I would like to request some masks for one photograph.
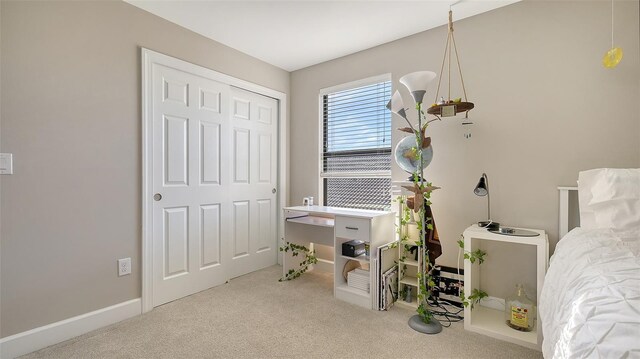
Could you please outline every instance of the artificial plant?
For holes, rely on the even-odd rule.
[[[300,263],[298,269],[289,269],[284,277],[280,278],[279,281],[286,281],[291,280],[297,278],[307,271],[310,265],[317,263],[317,258],[315,255],[315,251],[311,250],[303,245],[299,245],[289,242],[287,242],[282,246],[278,249],[282,252],[288,253],[291,252],[292,257],[298,257],[302,252],[304,255],[304,257]]]
[[[485,291],[475,288],[473,288],[471,293],[467,297],[467,295],[464,291],[464,289],[460,290],[460,296],[462,303],[465,307],[470,306],[471,310],[473,310],[476,304],[480,303],[480,301],[489,296]],[[460,239],[457,243],[460,248],[463,252],[464,260],[468,260],[468,261],[473,264],[478,261],[478,265],[483,263],[487,254],[485,250],[477,249],[474,251],[468,251],[464,249],[464,240]],[[458,262],[458,266],[460,265]]]
[[[433,313],[429,308],[428,299],[431,295],[432,290],[435,285],[432,275],[433,264],[429,261],[429,250],[425,243],[426,233],[426,229],[433,230],[432,218],[425,215],[426,211],[426,207],[431,205],[431,193],[435,188],[430,182],[426,182],[423,175],[424,165],[421,148],[422,150],[426,137],[425,135],[428,122],[423,123],[424,113],[422,110],[422,102],[417,102],[416,107],[418,118],[418,130],[414,129],[414,133],[416,140],[418,163],[417,170],[413,173],[412,178],[415,188],[413,200],[413,210],[418,213],[420,219],[417,223],[419,238],[417,244],[423,251],[423,259],[421,262],[421,267],[417,275],[418,283],[419,287],[417,296],[418,304],[417,312],[424,323],[430,323],[433,319]]]

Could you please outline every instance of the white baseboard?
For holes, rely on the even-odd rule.
[[[10,359],[22,355],[59,343],[100,328],[141,314],[141,299],[137,298],[108,307],[74,317],[0,339],[0,358],[5,359]]]

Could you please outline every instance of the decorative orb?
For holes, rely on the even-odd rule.
[[[603,64],[606,68],[614,68],[618,65],[621,60],[623,56],[623,50],[620,48],[616,47],[609,50],[604,56],[602,60]]]
[[[394,155],[396,163],[398,164],[400,168],[409,173],[412,174],[418,170],[419,162],[417,150],[416,137],[414,136],[407,136],[400,141],[396,146]],[[433,149],[431,144],[428,148],[422,148],[423,170],[430,164],[433,158]]]

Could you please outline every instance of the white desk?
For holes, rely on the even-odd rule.
[[[394,223],[395,213],[387,211],[375,211],[319,206],[298,206],[283,208],[285,221],[284,230],[285,241],[311,248],[313,243],[334,247],[334,297],[370,309],[377,308],[377,290],[378,280],[374,270],[376,261],[377,248],[395,240]],[[356,260],[370,265],[370,289],[369,293],[348,286],[342,275],[344,265],[350,260]],[[370,245],[370,258],[361,257],[357,258],[341,256],[342,243],[355,239],[364,241]],[[291,269],[299,269],[300,257],[294,257],[289,253],[283,253],[283,276]]]

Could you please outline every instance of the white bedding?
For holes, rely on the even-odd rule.
[[[539,308],[544,339],[542,347],[544,358],[640,358],[640,229],[631,231],[621,232],[610,229],[586,229],[575,228],[559,242],[551,259],[540,299]]]

